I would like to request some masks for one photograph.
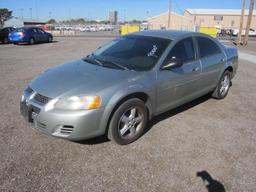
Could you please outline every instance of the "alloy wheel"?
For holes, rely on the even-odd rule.
[[[221,85],[219,91],[222,96],[226,94],[227,94],[228,90],[230,86],[230,78],[228,74],[224,75],[221,81]]]
[[[143,123],[144,117],[142,110],[138,107],[132,107],[124,112],[119,121],[118,127],[119,135],[124,139],[128,139],[133,138],[139,133]]]

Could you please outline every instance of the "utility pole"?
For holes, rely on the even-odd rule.
[[[242,6],[241,13],[240,24],[239,31],[237,35],[237,39],[236,44],[238,47],[240,45],[242,32],[244,19],[245,5],[245,0],[242,0]]]
[[[168,28],[169,30],[170,28],[171,14],[171,2],[172,4],[171,0],[169,0],[168,13],[168,26],[167,24]]]
[[[244,38],[243,45],[247,45],[248,44],[249,34],[250,27],[253,14],[254,2],[254,0],[250,0],[250,5],[248,17],[246,27],[245,37]]]

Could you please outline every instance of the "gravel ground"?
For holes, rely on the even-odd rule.
[[[186,191],[203,192],[207,191],[203,179],[197,176],[197,172],[205,170],[210,174],[213,180],[210,180],[211,185],[219,185],[224,187],[226,191],[256,191],[256,151],[255,147],[256,141],[256,91],[255,87],[256,73],[256,65],[250,62],[240,61],[238,73],[233,81],[233,85],[228,96],[223,100],[219,101],[205,97],[196,100],[184,106],[154,118],[148,132],[136,142],[127,146],[119,146],[109,142],[104,138],[99,138],[77,143],[47,136],[31,128],[19,114],[19,102],[22,90],[31,79],[49,67],[82,57],[109,39],[99,38],[57,38],[55,43],[30,46],[0,45],[0,173],[0,191],[130,191],[173,191]]]

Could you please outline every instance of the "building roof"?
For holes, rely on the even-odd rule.
[[[154,37],[163,38],[173,40],[179,37],[187,34],[192,34],[197,32],[186,31],[174,30],[143,30],[145,31],[134,32],[136,33],[131,33],[131,35],[138,35]]]
[[[46,22],[36,20],[26,19],[22,19],[17,17],[13,17],[11,18],[4,23],[4,26],[8,27],[10,26],[19,27],[23,27],[25,23],[27,23],[30,24],[28,23],[34,24],[32,23],[39,24],[45,24]]]
[[[145,19],[147,20],[151,20],[155,18],[157,18],[161,16],[167,15],[169,12],[169,11],[162,13],[158,15]],[[175,15],[185,18],[183,19],[187,19],[189,20],[191,19],[185,16],[172,11],[171,10],[171,15]]]
[[[184,11],[186,11],[193,15],[241,15],[241,9],[187,9]],[[245,10],[245,15],[248,15],[249,14],[249,10],[247,10],[249,9]],[[256,15],[256,10],[254,10],[253,13],[253,15]]]

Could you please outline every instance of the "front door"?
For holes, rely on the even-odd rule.
[[[195,98],[200,90],[200,85],[201,65],[200,60],[196,56],[196,52],[194,46],[194,42],[192,38],[193,37],[189,37],[181,40],[173,47],[165,60],[164,65],[169,63],[167,62],[174,58],[179,60],[183,63],[181,66],[173,68],[166,70],[160,70],[158,75],[157,98],[157,114],[167,110],[175,107]]]

